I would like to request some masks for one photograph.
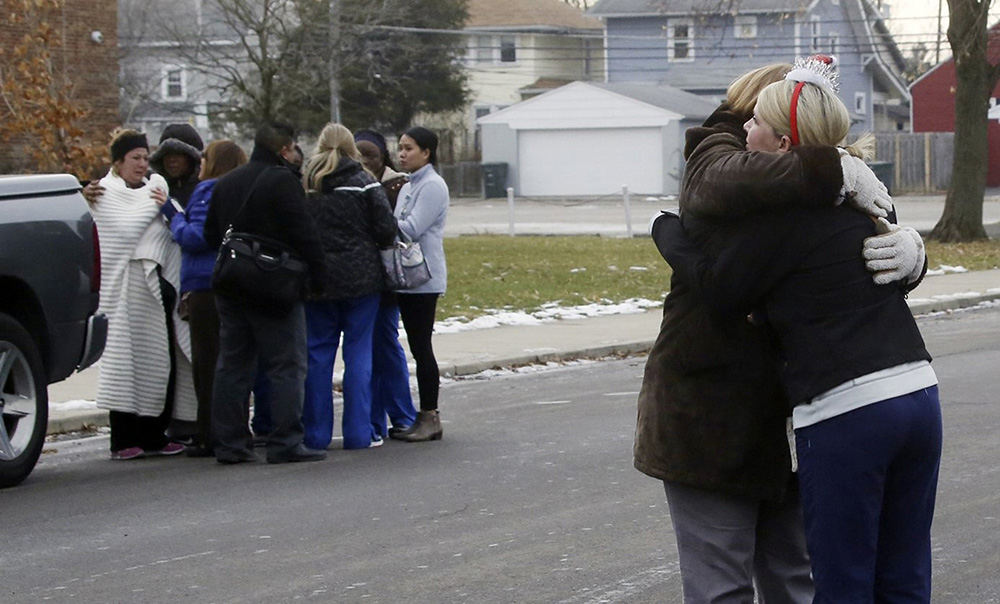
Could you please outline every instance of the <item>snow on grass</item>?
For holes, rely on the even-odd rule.
[[[511,325],[537,325],[559,320],[578,319],[601,316],[642,313],[648,309],[661,306],[663,302],[634,298],[616,303],[609,302],[563,307],[556,302],[544,304],[540,309],[531,312],[508,310],[486,310],[487,314],[471,319],[464,317],[452,317],[435,323],[435,333],[452,333],[477,329],[487,329]]]

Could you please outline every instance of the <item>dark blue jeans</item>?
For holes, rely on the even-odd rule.
[[[872,404],[795,431],[799,479],[808,546],[816,589],[815,603],[929,602],[931,593],[931,544],[930,537],[942,444],[942,426],[937,386]]]
[[[267,314],[218,294],[216,300],[220,323],[220,347],[213,388],[212,411],[212,430],[216,443],[216,455],[231,455],[237,451],[249,451],[251,447],[247,402],[258,366],[258,358],[272,388],[269,399],[272,423],[272,430],[268,436],[267,453],[269,457],[284,457],[302,443],[303,433],[301,417],[306,369],[306,340],[305,317],[302,305],[298,304],[287,314],[279,316]]]

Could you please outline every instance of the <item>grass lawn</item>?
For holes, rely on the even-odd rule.
[[[570,306],[604,301],[619,302],[633,298],[660,300],[669,289],[670,268],[661,258],[649,238],[626,239],[591,236],[558,236],[512,237],[495,235],[448,238],[444,240],[448,269],[448,293],[439,300],[437,318],[460,317],[475,318],[489,309],[533,311],[548,303]],[[1000,267],[1000,240],[965,244],[944,244],[929,242],[927,246],[931,269],[942,265],[962,266],[970,270],[981,270]]]

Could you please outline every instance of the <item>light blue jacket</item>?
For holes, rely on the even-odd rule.
[[[446,218],[450,197],[447,185],[430,163],[410,175],[410,180],[401,188],[394,213],[398,221],[399,230],[412,239],[420,244],[432,278],[420,287],[402,291],[406,293],[442,293],[446,292],[447,272],[443,244],[443,237]]]

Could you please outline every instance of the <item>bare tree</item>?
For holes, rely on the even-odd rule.
[[[948,0],[950,16],[947,34],[955,62],[957,83],[955,94],[955,132],[952,180],[948,191],[942,216],[930,234],[931,239],[950,242],[967,241],[987,238],[982,222],[988,162],[988,143],[987,139],[989,98],[1000,77],[1000,64],[991,64],[987,53],[989,24],[989,10],[993,0]]]

